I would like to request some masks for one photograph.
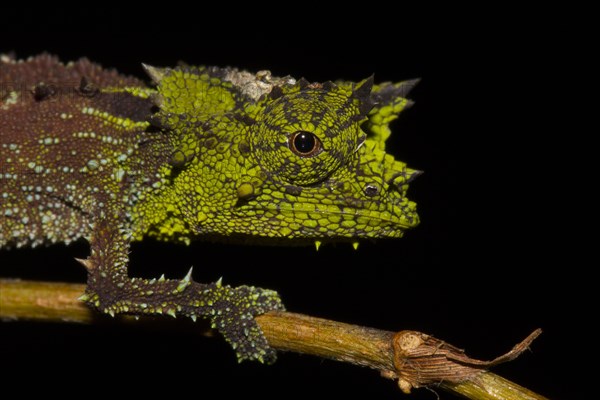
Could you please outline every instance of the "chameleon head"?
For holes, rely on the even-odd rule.
[[[419,174],[384,152],[384,142],[373,131],[383,127],[369,125],[369,117],[381,118],[382,110],[374,107],[371,97],[372,78],[352,87],[329,84],[297,85],[287,92],[267,101],[249,135],[250,155],[265,173],[259,196],[242,204],[239,209],[263,209],[275,214],[268,217],[276,220],[279,231],[288,236],[340,238],[385,237],[397,237],[402,235],[404,229],[415,226],[418,222],[415,204],[405,197],[408,181]]]
[[[182,212],[195,233],[258,238],[301,239],[332,241],[355,241],[362,238],[401,237],[406,229],[416,226],[419,222],[415,204],[406,197],[409,182],[420,174],[385,152],[385,143],[391,132],[388,124],[404,109],[413,104],[404,97],[416,81],[374,85],[372,77],[359,83],[343,82],[309,83],[303,79],[296,81],[291,78],[273,78],[264,72],[253,75],[235,70],[214,68],[182,73],[180,79],[197,79],[203,82],[192,86],[203,88],[195,94],[195,106],[178,106],[183,101],[171,97],[162,71],[158,77],[162,120],[171,133],[177,132],[176,164],[184,164],[174,181]],[[200,111],[209,102],[215,103],[210,112]],[[169,70],[168,80],[177,72]],[[176,87],[188,86],[179,82]]]

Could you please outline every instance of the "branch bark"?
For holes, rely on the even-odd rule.
[[[513,360],[521,354],[542,331],[538,329],[506,354],[491,361],[481,361],[470,358],[461,350],[429,335],[414,331],[401,331],[397,333],[337,322],[289,312],[273,312],[258,317],[257,320],[271,346],[279,350],[299,352],[364,366],[378,370],[383,377],[396,380],[401,390],[407,394],[414,388],[434,386],[474,400],[536,400],[547,399],[486,370],[499,363]],[[57,322],[93,323],[98,315],[76,299],[84,292],[85,285],[11,280],[0,280],[0,318],[7,320],[41,320]]]

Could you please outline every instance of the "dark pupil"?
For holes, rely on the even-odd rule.
[[[295,136],[294,141],[294,145],[296,149],[299,153],[310,153],[315,147],[316,143],[315,138],[313,134],[309,132],[300,132]]]

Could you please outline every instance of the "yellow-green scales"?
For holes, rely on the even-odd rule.
[[[18,247],[88,239],[92,254],[82,262],[88,270],[88,289],[82,299],[105,313],[162,314],[208,317],[234,347],[239,359],[274,360],[275,355],[254,321],[253,316],[283,307],[276,292],[247,286],[233,288],[217,283],[203,284],[192,281],[191,273],[181,280],[129,278],[127,274],[129,243],[149,235],[166,241],[187,243],[196,239],[292,244],[346,241],[356,243],[363,238],[396,238],[419,223],[415,204],[406,198],[407,185],[418,173],[385,152],[385,142],[390,133],[389,123],[412,102],[405,97],[415,81],[374,85],[371,77],[361,82],[311,83],[289,77],[275,78],[266,70],[255,74],[230,68],[205,67],[157,68],[144,66],[156,87],[82,60],[64,65],[52,56],[42,55],[23,61],[0,55],[0,247]]]

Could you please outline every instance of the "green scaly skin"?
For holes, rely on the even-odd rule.
[[[266,70],[255,74],[228,68],[198,67],[163,69],[145,66],[156,87],[82,60],[65,66],[52,56],[42,55],[20,62],[8,56],[0,56],[0,247],[18,247],[72,241],[84,237],[91,243],[91,255],[81,262],[88,270],[88,288],[82,299],[104,313],[153,314],[209,318],[236,351],[239,360],[252,359],[271,363],[275,358],[253,316],[284,308],[276,292],[248,286],[234,288],[217,283],[203,284],[192,281],[191,272],[182,280],[129,278],[127,272],[129,243],[147,236],[188,244],[193,238],[289,244],[344,241],[356,244],[362,238],[396,238],[419,223],[415,204],[405,197],[409,182],[419,174],[385,152],[385,143],[391,132],[388,124],[412,103],[405,96],[416,81],[373,85],[372,77],[361,82],[313,83],[288,77],[274,78]]]

